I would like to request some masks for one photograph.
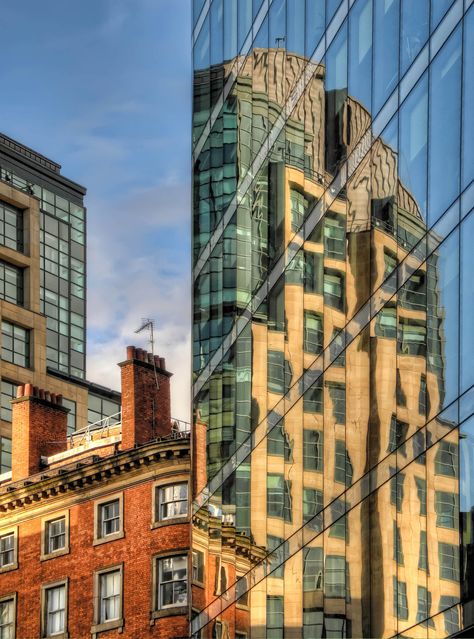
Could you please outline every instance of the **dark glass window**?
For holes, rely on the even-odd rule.
[[[23,269],[14,266],[0,261],[0,298],[17,305],[22,305],[24,300],[23,293]]]
[[[396,391],[397,405],[402,407],[406,407],[406,395],[403,388],[401,380],[400,370],[397,367],[396,380]]]
[[[67,434],[69,435],[75,432],[76,428],[76,402],[72,400],[66,399],[68,398],[63,398],[63,406],[69,409],[69,412],[67,416]]]
[[[332,259],[341,260],[345,260],[345,243],[346,237],[345,220],[344,216],[329,212],[328,212],[324,218],[324,240],[325,256]]]
[[[421,374],[420,381],[420,387],[418,401],[418,410],[421,415],[427,415],[427,391],[426,376]]]
[[[303,194],[298,191],[294,189],[290,189],[291,211],[291,227],[293,231],[297,231],[302,224],[305,217],[308,206],[308,201]]]
[[[2,359],[14,364],[25,367],[29,367],[30,363],[30,332],[29,330],[6,321],[2,321]]]
[[[284,577],[285,562],[287,555],[287,543],[282,538],[268,534],[267,539],[267,548],[269,553],[273,553],[270,562],[269,572],[272,571],[271,573],[272,577],[280,578]]]
[[[427,512],[426,491],[426,480],[419,477],[415,477],[415,482],[417,489],[417,493],[420,504],[420,515],[426,516]]]
[[[20,210],[5,203],[0,201],[0,243],[3,245],[16,251],[23,251],[23,212]]]
[[[0,416],[2,420],[10,422],[12,421],[12,413],[11,400],[16,398],[16,394],[18,385],[19,384],[3,379],[1,381],[1,411]]]
[[[337,424],[345,424],[345,412],[346,408],[345,406],[346,402],[345,391],[345,384],[338,383],[332,382],[328,382],[327,384],[333,407],[333,415]]]
[[[284,394],[285,388],[284,382],[285,378],[285,362],[284,353],[281,351],[268,350],[268,376],[267,381],[268,391],[273,393]]]
[[[311,488],[303,488],[303,522],[304,524],[310,521],[309,527],[314,530],[322,530],[322,517],[317,517],[315,516],[323,510],[323,495],[322,490]]]
[[[344,483],[349,487],[352,483],[353,469],[349,454],[345,446],[344,441],[336,439],[335,448],[335,465],[334,478],[336,482]]]
[[[324,276],[324,303],[340,311],[344,311],[344,275],[342,272],[331,269],[325,269]]]
[[[322,431],[304,429],[303,465],[305,470],[310,470],[323,471],[323,435]]]
[[[423,570],[428,572],[428,565],[427,542],[427,534],[425,530],[421,530],[420,533],[419,557],[418,564],[418,569]]]
[[[426,449],[425,434],[424,430],[419,430],[414,434],[412,438],[413,444],[413,454],[415,458],[415,462],[419,464],[426,465]]]
[[[393,580],[394,598],[393,602],[394,606],[394,616],[398,617],[398,619],[408,619],[408,604],[406,590],[406,583],[398,580],[394,575]]]
[[[273,455],[284,456],[285,461],[291,461],[292,457],[292,444],[284,427],[284,421],[283,419],[268,433],[267,442],[267,451],[269,455]]]
[[[324,589],[323,588],[323,549],[320,547],[316,547],[312,548],[303,548],[303,588],[304,592],[310,592]]]
[[[303,395],[303,411],[310,413],[323,413],[323,381],[321,376]]]
[[[404,565],[404,558],[402,545],[402,541],[399,528],[395,520],[393,523],[393,557],[394,561],[396,561],[398,565]]]
[[[459,525],[459,508],[458,495],[454,493],[442,491],[435,491],[435,509],[437,516],[436,525],[440,527],[457,529]]]
[[[435,474],[456,477],[458,476],[458,446],[456,443],[443,440],[444,441],[439,442],[435,458]]]
[[[396,308],[394,307],[386,306],[377,314],[375,324],[375,334],[380,337],[395,339],[397,336],[397,323]]]
[[[267,474],[267,510],[268,516],[283,518],[285,521],[292,522],[291,488],[291,481],[284,479],[283,475],[279,474]]]
[[[445,630],[448,635],[451,635],[460,629],[459,610],[458,605],[459,599],[453,596],[443,595],[440,598],[439,608],[440,612],[444,610],[444,622]]]
[[[346,562],[344,556],[334,555],[327,555],[325,562],[325,576],[324,591],[325,597],[338,598],[346,598]]]
[[[304,289],[305,293],[312,293],[323,294],[323,281],[324,277],[323,264],[323,258],[322,254],[311,251],[304,251]]]
[[[392,452],[398,449],[398,453],[406,457],[406,445],[405,441],[408,428],[408,424],[397,419],[396,415],[392,414],[390,426],[389,440],[389,444],[387,452]]]
[[[348,543],[349,542],[348,535],[348,530],[346,524],[346,517],[345,513],[349,510],[350,506],[346,504],[345,500],[341,499],[337,499],[332,502],[330,507],[331,511],[331,516],[334,523],[330,527],[328,536],[343,539]]]
[[[11,439],[4,437],[0,437],[0,474],[10,472],[12,468],[12,464],[11,460],[12,456],[12,448]]]
[[[88,396],[88,421],[90,425],[109,417],[109,424],[112,425],[116,423],[120,423],[121,418],[120,413],[121,407],[120,402],[112,399],[103,397],[89,393]]]
[[[438,545],[439,567],[439,575],[441,579],[445,579],[453,581],[459,581],[459,546],[440,542]]]
[[[204,552],[197,550],[192,550],[192,580],[201,583],[205,582],[204,581]]]
[[[418,604],[416,620],[417,622],[434,627],[435,625],[433,619],[429,619],[431,612],[431,592],[427,590],[427,588],[423,586],[418,586]]]
[[[323,348],[323,319],[321,315],[312,311],[304,311],[304,351],[314,354],[317,354],[321,352]]]
[[[283,596],[273,596],[267,595],[267,599],[266,608],[267,616],[266,629],[267,627],[266,635],[267,639],[284,639],[284,600]]]
[[[391,504],[396,505],[397,512],[401,512],[404,494],[404,485],[405,475],[399,472],[390,479]],[[391,468],[391,472],[395,472],[395,468]]]

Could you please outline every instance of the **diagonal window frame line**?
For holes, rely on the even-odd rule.
[[[262,144],[251,166],[238,186],[235,194],[208,241],[201,251],[193,268],[193,278],[196,280],[204,265],[224,231],[238,205],[242,200],[267,156],[269,150],[277,139],[290,116],[304,92],[320,62],[339,30],[348,12],[347,0],[343,0],[333,18],[301,73],[279,115],[268,135]],[[222,107],[224,102],[234,83],[234,77],[232,72],[222,92],[218,99],[219,109],[214,108],[211,117],[215,115],[214,120],[209,119],[198,142],[201,150]],[[196,144],[196,150],[193,154],[193,166],[198,156]],[[241,67],[244,63],[247,54],[245,54]],[[225,98],[223,92],[228,88]],[[228,209],[232,209],[230,215]]]
[[[253,296],[251,301],[236,319],[232,328],[223,338],[220,345],[216,350],[200,373],[193,386],[193,400],[222,358],[228,351],[247,323],[249,314],[255,312],[257,306],[255,300],[260,304],[283,272],[281,263],[285,255],[284,252],[277,261],[263,284]],[[425,58],[425,49],[432,42],[430,38],[392,93],[381,108],[372,123],[372,145],[401,105],[415,87],[419,79],[425,70],[426,64],[419,65],[419,59]],[[365,150],[363,142],[370,129],[369,126],[352,152],[320,199],[309,213],[301,228],[293,235],[285,251],[295,242],[300,245],[304,240],[300,238],[303,231],[305,240],[314,228],[319,219],[309,229],[305,228],[311,224],[310,220],[318,206],[328,192],[336,193],[332,203],[370,149]],[[238,206],[236,194],[217,226],[214,232],[219,235],[211,247],[212,237],[204,248],[195,266],[202,260],[196,279],[230,221]],[[445,42],[462,19],[466,12],[459,16],[455,11],[458,1],[447,13],[435,32],[442,27],[446,32],[445,23],[449,23],[449,28],[445,34]],[[411,88],[406,93],[401,85],[402,80],[415,69],[415,77],[410,78]],[[256,175],[252,169],[252,175],[240,198],[242,200]],[[342,174],[346,169],[348,174],[344,182],[340,184]],[[263,145],[259,152],[266,156],[262,151]],[[289,264],[294,254],[284,267]],[[241,321],[245,322],[240,329]],[[264,146],[272,132],[271,130]],[[400,98],[403,91],[403,100]],[[275,271],[279,274],[274,277]],[[262,291],[264,295],[260,297]]]
[[[433,437],[429,446],[426,446],[426,436],[424,448],[416,454],[409,455],[402,463],[396,449],[393,451],[356,481],[353,485],[347,488],[283,542],[237,580],[223,593],[196,616],[191,622],[192,635],[197,632],[234,603],[237,599],[250,590],[302,549],[319,537],[336,522],[356,508],[366,498],[377,491],[408,466],[421,454],[425,454],[451,433],[472,417],[474,412],[466,415],[459,419],[459,405],[463,398],[474,390],[473,385],[463,393],[412,435],[405,443],[409,442],[420,431],[426,431],[431,423],[435,423],[441,414],[448,411],[453,407],[458,407],[458,418],[452,426],[439,432],[440,437]],[[343,496],[346,507],[349,502],[351,506],[333,516],[331,505]],[[283,545],[286,549],[283,562],[277,563],[278,551]],[[316,532],[309,526],[317,521],[322,523],[321,528]],[[242,583],[243,588],[239,588],[238,583]],[[395,468],[395,472],[390,471]]]
[[[419,241],[385,280],[381,286],[362,306],[346,324],[339,336],[344,335],[343,344],[337,344],[335,339],[313,361],[309,369],[296,381],[288,391],[259,423],[257,427],[224,464],[194,501],[193,510],[195,512],[206,503],[232,473],[279,423],[283,417],[301,398],[304,394],[324,373],[378,314],[383,307],[394,297],[414,272],[422,266],[438,247],[457,227],[460,222],[459,215],[459,204],[460,196],[436,223]],[[427,239],[426,251],[419,256],[419,248]],[[256,435],[260,429],[264,434],[256,442]],[[442,236],[437,233],[441,228]],[[270,426],[265,428],[267,420]],[[279,405],[282,410],[278,413]]]
[[[282,110],[284,122],[280,114],[262,145],[250,168],[244,177],[227,209],[221,218],[208,242],[201,251],[193,268],[193,277],[195,281],[221,236],[237,207],[249,188],[253,178],[261,167],[266,156],[265,148],[270,148],[278,137],[310,80],[315,70],[320,63],[352,7],[347,7],[347,0],[343,0],[303,70]],[[430,50],[430,63],[470,8],[463,9],[461,0],[456,0],[410,66],[399,80],[396,88],[374,117],[374,123],[393,99],[394,94],[400,93],[400,103],[406,98],[407,80],[414,86],[424,71],[428,63],[427,46]],[[249,52],[238,56],[244,58],[239,67],[236,62],[198,142],[200,149],[198,153],[193,152],[193,165],[197,159],[228,94],[235,81],[234,68],[241,68]],[[244,188],[246,177],[250,172],[251,176]],[[233,208],[231,215],[227,215],[228,208]],[[247,38],[251,38],[253,30],[251,29]],[[273,136],[274,127],[280,127]],[[264,0],[271,4],[274,0]],[[247,45],[247,39],[241,50]],[[436,41],[436,49],[432,47]],[[221,224],[225,218],[225,224]]]
[[[250,53],[252,45],[259,32],[261,26],[267,15],[273,0],[264,0],[264,1],[248,33],[240,51],[236,57],[223,88],[199,137],[192,151],[192,165],[194,166],[210,133],[215,122],[220,114],[226,99],[232,89],[239,74],[244,65],[246,60]]]

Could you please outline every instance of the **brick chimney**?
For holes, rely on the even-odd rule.
[[[122,440],[121,449],[127,449],[145,443],[158,437],[169,435],[171,431],[170,390],[170,378],[172,374],[166,370],[165,360],[142,349],[131,346],[127,346],[127,360],[120,363],[121,373],[122,407]]]
[[[49,456],[66,449],[67,433],[67,415],[70,410],[62,405],[62,396],[46,391],[28,383],[17,388],[17,398],[12,401],[12,482],[24,479],[40,470],[42,456]]]
[[[192,432],[192,465],[193,487],[193,499],[197,497],[207,484],[207,467],[206,456],[207,434],[207,424],[201,420],[199,410],[195,414],[194,425]]]

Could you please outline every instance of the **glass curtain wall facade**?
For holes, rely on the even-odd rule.
[[[193,526],[192,635],[201,638],[448,637],[474,625],[474,358],[473,313],[474,175],[472,105],[474,97],[474,7],[465,0],[194,0],[193,37],[194,89],[193,122],[193,368],[195,484]]]

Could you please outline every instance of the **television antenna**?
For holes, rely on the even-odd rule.
[[[141,322],[141,326],[136,330],[135,329],[135,334],[139,334],[146,330],[149,332],[149,340],[152,354],[154,355],[154,333],[155,321],[150,318],[142,318]]]

